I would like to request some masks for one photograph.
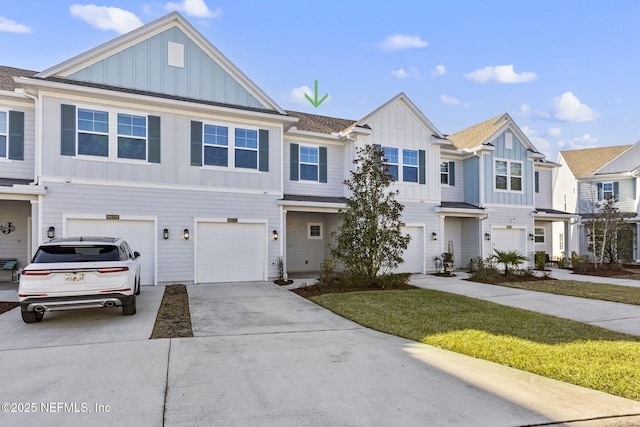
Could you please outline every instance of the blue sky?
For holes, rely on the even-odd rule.
[[[442,133],[450,134],[506,112],[510,114],[538,149],[554,161],[561,150],[636,143],[640,136],[640,91],[638,83],[638,55],[640,2],[633,0],[607,2],[590,0],[482,1],[454,0],[389,2],[346,0],[303,1],[299,0],[187,0],[159,1],[107,0],[95,4],[60,0],[3,0],[0,9],[0,64],[41,71],[177,9],[212,43],[283,108],[349,119],[361,118],[403,91]],[[303,96],[311,92],[317,79],[321,96],[328,93],[329,98],[316,109]]]

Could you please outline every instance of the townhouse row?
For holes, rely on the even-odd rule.
[[[358,121],[283,110],[179,14],[175,12],[39,73],[0,66],[0,225],[11,224],[11,231],[0,236],[0,257],[16,257],[24,267],[39,243],[53,236],[90,235],[121,235],[142,255],[142,281],[146,284],[267,280],[285,274],[317,272],[330,253],[331,235],[338,228],[338,211],[346,207],[345,179],[349,178],[357,148],[372,143],[383,148],[404,206],[403,228],[412,238],[400,271],[416,273],[434,272],[441,253],[453,251],[457,268],[464,267],[472,257],[488,257],[496,249],[517,250],[533,259],[535,251],[552,252],[559,244],[553,241],[553,230],[560,229],[567,235],[576,216],[554,208],[551,177],[559,164],[546,160],[506,113],[452,135],[443,135],[403,92]]]

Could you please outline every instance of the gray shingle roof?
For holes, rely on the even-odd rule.
[[[325,116],[323,116],[287,110],[286,112],[291,116],[299,118],[299,120],[296,126],[298,130],[328,134],[337,133],[357,125],[358,121],[356,120],[343,119]],[[368,128],[368,125],[363,127]]]
[[[0,90],[14,91],[17,87],[13,78],[14,77],[31,77],[37,73],[36,71],[26,70],[12,67],[4,66],[0,66]]]

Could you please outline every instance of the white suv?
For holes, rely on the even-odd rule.
[[[28,266],[21,272],[18,294],[22,317],[24,323],[35,323],[41,321],[45,312],[87,308],[101,308],[122,307],[122,315],[134,315],[136,311],[136,297],[140,292],[140,272],[139,253],[132,251],[126,241],[121,238],[99,237],[74,237],[53,239],[41,245]]]

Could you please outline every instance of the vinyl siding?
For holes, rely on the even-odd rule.
[[[256,108],[266,108],[239,83],[183,32],[178,27],[173,27],[114,54],[74,73],[66,77],[71,79],[139,90],[161,93],[183,97]],[[184,68],[168,65],[168,42],[178,43],[184,46]]]
[[[320,144],[297,139],[291,139],[287,138],[284,143],[283,160],[284,193],[288,194],[318,196],[323,196],[344,197],[345,191],[343,182],[348,177],[344,169],[344,157],[345,147],[341,144]],[[296,144],[327,148],[327,182],[323,183],[300,180],[296,181],[290,179],[290,165],[291,143]]]
[[[463,160],[464,177],[463,178],[464,186],[463,190],[464,198],[464,202],[472,204],[479,205],[480,203],[480,159],[476,156]]]
[[[288,212],[286,215],[287,231],[287,269],[289,273],[300,272],[317,272],[321,270],[322,263],[325,259],[330,257],[330,249],[331,233],[337,230],[337,214],[308,213],[296,212]],[[308,239],[307,234],[307,229],[308,223],[322,223],[323,239]]]
[[[539,173],[539,192],[535,194],[535,208],[553,208],[552,191],[552,171],[549,169],[539,169],[535,171]]]
[[[545,231],[545,242],[543,243],[534,242],[534,253],[539,251],[543,251],[547,253],[551,257],[553,252],[553,248],[552,243],[553,243],[552,234],[552,222],[546,222],[536,221],[533,228],[543,228]],[[530,232],[535,234],[535,230]],[[531,260],[535,262],[535,258]]]
[[[29,235],[28,228],[28,219],[31,215],[31,207],[30,202],[4,200],[0,200],[0,224],[5,224],[10,221],[14,226],[15,230],[9,234],[0,234],[2,240],[2,244],[0,258],[17,258],[19,268],[23,268],[29,263],[30,255],[28,251],[26,243]],[[0,281],[11,280],[10,272],[6,271],[0,270]]]
[[[462,161],[454,161],[455,165],[455,186],[441,184],[441,200],[446,201],[455,201],[460,202],[464,201],[464,195],[463,191],[464,185],[463,176],[464,172],[463,171],[464,167]],[[443,158],[442,157],[441,162],[445,161],[449,162],[454,160]],[[440,173],[438,171],[438,182],[440,178]]]
[[[638,203],[636,199],[636,178],[623,178],[619,179],[613,178],[603,178],[602,180],[584,181],[578,183],[578,204],[577,208],[579,213],[591,213],[598,208],[594,205],[598,200],[598,191],[597,184],[601,182],[618,182],[618,195],[616,203],[616,207],[622,212],[637,212],[638,207]]]
[[[50,226],[54,226],[58,232],[63,233],[63,213],[104,215],[111,214],[157,217],[158,259],[158,280],[162,283],[183,281],[189,282],[194,280],[194,239],[184,240],[182,236],[182,230],[187,227],[193,234],[195,218],[231,218],[268,220],[267,230],[281,230],[281,213],[276,204],[277,196],[222,193],[207,191],[162,190],[157,189],[72,184],[68,185],[58,183],[46,182],[48,193],[42,202],[43,219],[42,234]],[[280,242],[270,239],[268,246],[268,277],[277,277],[277,259],[280,254]],[[162,239],[161,234],[164,228],[170,229],[170,238],[166,240]]]
[[[519,141],[515,134],[513,136],[513,144],[512,149],[505,149],[505,131],[491,143],[497,148],[489,154],[483,156],[484,166],[485,201],[489,203],[509,205],[528,205],[533,206],[533,198],[534,184],[533,165],[531,161],[527,160],[527,150],[523,144]],[[514,160],[522,162],[522,191],[495,191],[495,174],[494,172],[496,159]]]
[[[596,171],[596,173],[601,174],[618,173],[632,171],[636,169],[639,165],[638,159],[640,159],[640,144],[635,144],[609,163]]]
[[[4,178],[21,179],[26,179],[33,180],[35,168],[35,113],[34,109],[26,104],[5,103],[0,100],[0,111],[4,111],[8,113],[10,110],[19,111],[24,113],[24,160],[7,160],[6,158],[0,161],[0,177]],[[9,114],[7,114],[7,124],[9,121]]]
[[[83,107],[91,104],[91,108],[130,112],[143,115],[155,115],[161,117],[161,163],[152,163],[84,156],[61,156],[60,151],[60,105],[74,103],[74,100],[44,97],[43,106],[46,110],[45,119],[43,123],[43,135],[51,135],[43,145],[45,162],[43,172],[44,177],[58,177],[156,184],[194,186],[254,192],[281,192],[280,170],[281,166],[280,147],[283,128],[265,123],[256,123],[249,121],[241,121],[219,116],[192,117],[188,112],[154,111],[126,104],[80,103]],[[240,126],[252,129],[265,129],[269,131],[269,172],[262,172],[230,168],[199,167],[190,165],[190,126],[192,120]],[[111,114],[110,120],[115,120],[115,114]]]

